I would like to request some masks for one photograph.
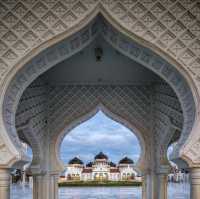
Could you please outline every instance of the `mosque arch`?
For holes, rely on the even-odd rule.
[[[117,26],[116,21],[112,21],[112,17],[107,14],[102,10],[99,12],[108,20],[113,22],[111,24],[116,26],[118,30],[115,29],[104,20],[100,20],[100,24],[96,23],[95,18],[99,11],[98,9],[92,17],[93,21],[88,24],[88,20],[86,20],[83,30],[67,39],[52,46],[50,44],[48,49],[43,51],[26,64],[14,77],[9,85],[5,95],[3,106],[4,123],[13,143],[20,148],[20,144],[19,144],[15,129],[15,114],[18,102],[23,92],[28,85],[42,73],[46,71],[46,70],[62,60],[81,50],[93,40],[99,33],[103,33],[105,39],[121,52],[136,61],[149,68],[159,75],[172,86],[179,98],[183,109],[184,119],[184,126],[178,149],[183,145],[192,129],[195,119],[196,99],[193,94],[194,89],[188,85],[189,77],[184,71],[178,72],[179,65],[177,64],[172,65],[165,61],[166,59],[171,63],[169,59],[164,56],[165,60],[153,52],[150,45],[146,45],[149,49],[145,48],[143,42],[135,43],[133,41],[138,39],[133,37],[129,32],[125,32],[130,38],[123,36],[124,30],[122,31],[120,26]],[[71,45],[71,49],[66,49],[63,44],[67,46]],[[94,29],[100,26],[102,30]],[[47,48],[47,42],[44,47]],[[67,50],[71,50],[69,54]],[[13,99],[13,94],[16,97]],[[56,41],[59,38],[55,38]]]
[[[93,11],[91,15],[87,15],[80,23],[64,33],[55,37],[35,48],[27,55],[22,58],[10,72],[7,76],[2,89],[3,91],[1,97],[1,112],[3,115],[1,123],[1,133],[5,142],[12,153],[14,153],[15,158],[9,157],[13,160],[7,162],[9,166],[23,158],[23,153],[16,129],[16,118],[19,118],[16,113],[21,97],[31,83],[43,73],[52,67],[75,54],[83,49],[93,41],[98,35],[102,35],[104,39],[120,52],[133,60],[150,69],[157,74],[168,83],[175,92],[181,104],[182,113],[176,114],[179,116],[183,114],[183,128],[181,128],[181,136],[176,149],[175,158],[180,157],[180,149],[188,140],[188,136],[192,134],[197,134],[198,130],[193,128],[197,123],[199,119],[199,108],[198,104],[199,98],[191,75],[183,69],[184,67],[174,60],[171,56],[157,48],[153,43],[144,41],[133,33],[125,29],[114,19],[110,13],[105,10],[102,6],[97,6]],[[163,127],[161,123],[170,124],[174,125],[174,119],[162,113],[156,116],[162,118],[157,124],[156,133],[161,132]],[[36,137],[36,141],[39,149],[42,145]],[[185,157],[192,167],[193,162]],[[166,86],[161,84],[160,88],[161,90]],[[198,169],[194,171],[194,179]],[[5,145],[0,143],[0,147]],[[53,180],[55,180],[56,176],[53,176]],[[37,117],[32,120],[37,120]],[[46,122],[44,119],[44,125]]]

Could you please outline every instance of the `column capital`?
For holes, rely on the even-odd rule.
[[[44,176],[46,173],[46,171],[41,168],[41,167],[37,165],[35,166],[31,166],[31,167],[27,169],[27,173],[33,176]]]

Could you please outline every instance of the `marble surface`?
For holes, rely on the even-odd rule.
[[[85,187],[87,188],[79,187],[69,187],[65,188],[60,188],[59,191],[59,199],[141,199],[141,188],[137,187]],[[190,188],[188,183],[174,184],[176,183],[170,183],[168,187],[168,198],[171,199],[189,199],[190,197]],[[11,189],[11,199],[32,199],[32,190],[31,186],[15,185],[13,185]]]

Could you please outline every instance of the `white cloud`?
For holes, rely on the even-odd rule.
[[[140,148],[139,143],[135,135],[129,129],[122,125],[112,120],[106,116],[102,112],[98,112],[94,117],[78,126],[75,128],[65,137],[61,147],[61,157],[63,161],[67,161],[69,159],[66,157],[70,157],[79,155],[84,161],[89,160],[97,153],[101,150],[108,154],[111,159],[119,160],[122,156],[127,155],[135,159],[135,160],[139,158]]]

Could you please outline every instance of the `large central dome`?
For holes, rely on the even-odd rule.
[[[101,152],[95,156],[95,160],[98,159],[106,159],[107,161],[108,157],[102,152]]]
[[[72,159],[69,161],[69,164],[78,164],[83,165],[83,161],[76,157]]]
[[[127,157],[125,157],[119,161],[119,164],[134,164],[134,161],[131,159]]]

